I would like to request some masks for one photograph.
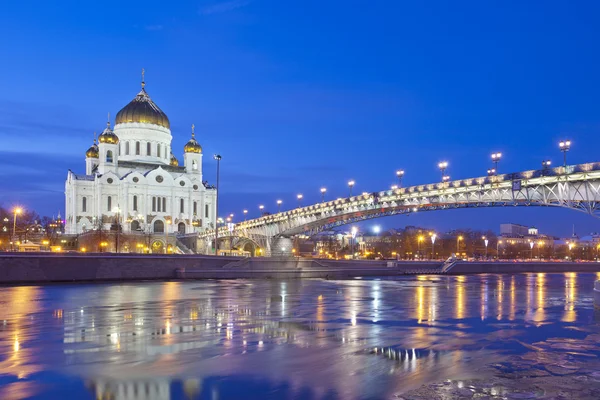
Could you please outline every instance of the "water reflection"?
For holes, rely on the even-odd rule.
[[[588,324],[594,318],[591,296],[595,274],[528,274],[509,276],[494,275],[335,281],[306,280],[288,281],[171,282],[122,285],[96,285],[5,288],[0,294],[0,370],[9,382],[0,388],[0,398],[42,395],[48,387],[66,385],[72,375],[88,383],[79,398],[212,398],[239,398],[224,382],[247,388],[255,399],[267,392],[282,400],[310,392],[310,398],[383,398],[425,382],[476,373],[478,363],[488,363],[514,348],[515,339],[525,342],[574,333],[567,326]],[[40,375],[49,371],[59,375],[50,384]],[[529,339],[530,325],[536,325],[535,339]],[[511,321],[513,328],[508,332],[504,323]]]

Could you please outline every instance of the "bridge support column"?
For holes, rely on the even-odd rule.
[[[277,257],[290,257],[294,254],[292,252],[293,246],[293,242],[291,238],[283,237],[276,237],[271,240],[271,247],[270,245],[271,252],[270,256]]]

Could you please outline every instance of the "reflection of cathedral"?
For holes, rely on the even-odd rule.
[[[207,228],[214,219],[216,191],[202,182],[202,148],[195,138],[193,125],[190,139],[184,147],[183,167],[171,150],[172,135],[169,120],[166,115],[151,99],[145,89],[145,83],[142,78],[142,88],[133,100],[117,113],[113,131],[109,120],[105,129],[86,153],[86,174],[77,174],[69,170],[66,182],[66,234],[78,234],[90,229],[108,229],[120,223],[124,232],[144,231],[150,233],[176,232],[181,233],[193,233]]]

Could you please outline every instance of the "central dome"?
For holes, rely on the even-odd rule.
[[[117,113],[116,117],[115,124],[128,123],[144,123],[158,125],[168,129],[170,128],[169,120],[165,113],[153,102],[144,87],[145,85],[142,81],[142,89],[133,100]]]

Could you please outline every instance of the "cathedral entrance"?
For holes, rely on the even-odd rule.
[[[154,233],[164,233],[164,222],[160,220],[158,220],[154,222],[153,226],[154,230]]]
[[[181,222],[178,225],[178,233],[182,235],[185,234],[185,230],[186,228],[185,223]]]
[[[151,246],[152,252],[153,253],[158,254],[156,253],[160,254],[164,253],[164,244],[162,241],[158,240],[157,240],[153,242]]]

